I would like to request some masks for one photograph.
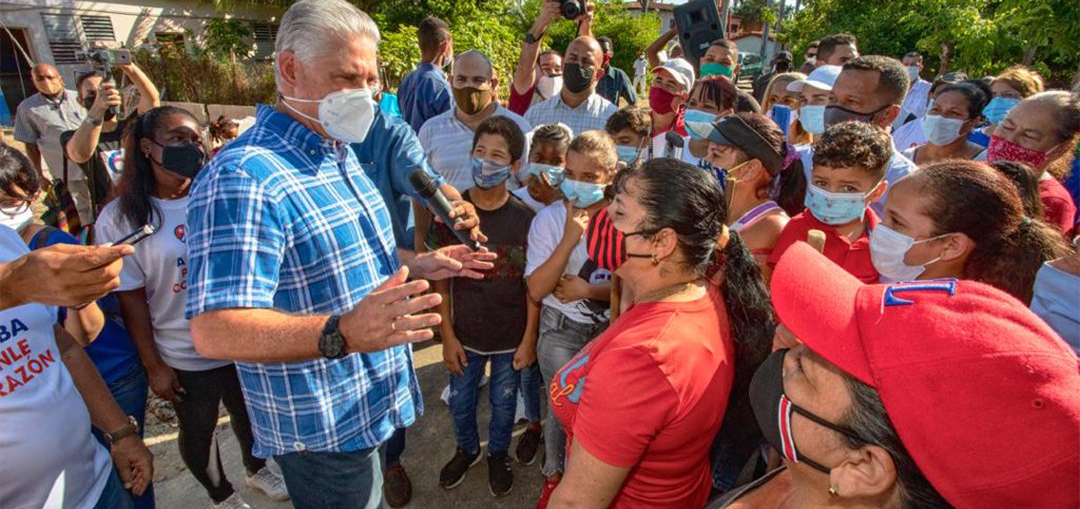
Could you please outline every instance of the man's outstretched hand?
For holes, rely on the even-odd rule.
[[[493,261],[497,258],[496,254],[484,248],[474,252],[466,245],[453,245],[441,248],[434,251],[418,254],[406,263],[414,277],[431,280],[438,280],[456,277],[464,277],[474,279],[484,279],[482,271],[491,270],[494,266]]]

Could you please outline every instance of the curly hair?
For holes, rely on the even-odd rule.
[[[641,137],[649,137],[652,130],[651,117],[647,111],[643,108],[635,106],[627,106],[618,110],[608,118],[605,127],[605,131],[612,136],[624,130],[629,130]]]
[[[830,127],[814,145],[813,164],[839,168],[857,167],[865,171],[877,180],[881,180],[885,174],[888,162],[894,153],[891,138],[886,131],[865,122],[847,121]]]

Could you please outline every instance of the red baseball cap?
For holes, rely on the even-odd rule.
[[[1022,303],[999,289],[971,281],[937,280],[885,285],[865,285],[801,241],[791,246],[779,260],[770,285],[779,319],[809,348],[850,375],[876,389],[903,444],[927,479],[948,502],[958,508],[1006,508],[1029,507],[1075,509],[1080,506],[1080,361],[1064,341]]]

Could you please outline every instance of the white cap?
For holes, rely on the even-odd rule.
[[[651,71],[655,74],[660,69],[666,70],[671,75],[673,79],[683,87],[685,92],[689,92],[693,85],[695,80],[695,73],[692,65],[686,60],[682,58],[673,58],[667,60],[662,64]]]
[[[831,91],[836,80],[842,69],[842,66],[830,65],[822,65],[810,73],[807,79],[794,81],[788,85],[787,90],[791,92],[801,92],[804,85],[808,85],[814,88],[826,91]]]

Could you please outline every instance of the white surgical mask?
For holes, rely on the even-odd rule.
[[[914,82],[919,79],[919,75],[920,69],[918,66],[907,66],[907,73],[910,81]]]
[[[555,75],[549,76],[542,73],[537,82],[536,90],[540,94],[541,98],[546,99],[553,97],[561,92],[563,81],[562,75]]]
[[[17,232],[19,232],[33,221],[34,217],[33,210],[27,206],[24,211],[17,213],[13,216],[9,215],[4,211],[0,211],[0,225],[9,227]]]
[[[945,146],[957,140],[960,136],[960,131],[964,125],[964,120],[949,118],[938,115],[927,115],[923,120],[922,127],[923,133],[929,143],[938,146]]]
[[[875,269],[881,275],[882,283],[891,283],[915,280],[925,272],[927,266],[941,260],[940,256],[920,265],[909,265],[904,261],[907,254],[913,246],[941,237],[939,236],[917,241],[911,237],[893,230],[883,223],[879,223],[870,233],[870,248],[872,263]]]
[[[377,106],[373,100],[371,90],[365,88],[341,90],[329,93],[324,98],[317,100],[301,99],[289,97],[282,94],[285,106],[304,118],[320,124],[329,136],[339,141],[347,143],[360,143],[364,141],[374,120],[375,113]],[[289,104],[290,101],[313,103],[319,103],[318,118],[314,118],[301,112]]]

